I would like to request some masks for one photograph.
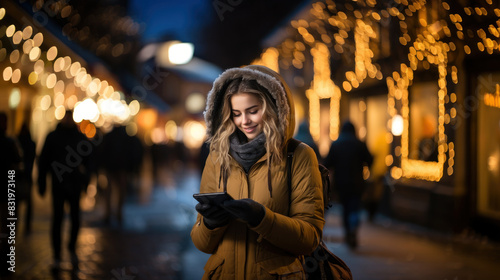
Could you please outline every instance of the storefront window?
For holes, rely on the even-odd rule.
[[[349,118],[357,130],[357,136],[363,141],[365,141],[370,152],[374,156],[374,161],[370,169],[366,168],[364,173],[365,179],[370,176],[373,178],[380,178],[385,175],[387,170],[386,157],[388,155],[390,147],[387,138],[388,129],[387,128],[387,124],[390,116],[389,115],[387,107],[387,95],[383,94],[361,98],[351,99],[350,102]]]
[[[357,134],[360,139],[366,142],[370,151],[380,149],[380,143],[384,144],[386,142],[387,124],[389,117],[387,106],[387,95],[379,95],[375,96],[371,96],[366,98],[357,98],[350,101],[350,112],[349,117],[357,129]]]
[[[480,75],[478,79],[479,83],[477,91],[480,99],[478,108],[477,153],[478,204],[478,211],[483,215],[500,218],[500,73]]]
[[[438,117],[438,87],[436,83],[433,82],[429,83],[421,83],[413,85],[410,89],[410,117],[409,158],[412,159],[427,161],[438,161],[438,133],[437,129]]]

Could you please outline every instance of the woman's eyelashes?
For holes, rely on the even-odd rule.
[[[258,113],[260,111],[258,110],[251,110],[253,111],[248,111],[248,114],[254,115]],[[241,116],[241,113],[237,112],[234,112],[233,110],[232,115],[233,117],[237,117]]]

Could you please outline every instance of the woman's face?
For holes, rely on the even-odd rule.
[[[263,117],[262,119],[263,111],[262,105],[261,103],[256,95],[248,93],[236,93],[230,99],[232,111],[232,117],[233,121],[240,131],[241,131],[245,134],[249,141],[253,140],[256,137],[262,132],[263,128]]]

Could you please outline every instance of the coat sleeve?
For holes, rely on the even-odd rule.
[[[257,227],[251,228],[255,231],[263,238],[272,244],[295,255],[309,254],[318,246],[321,240],[324,223],[324,208],[321,176],[318,167],[318,162],[313,150],[309,147],[304,145],[300,145],[295,152],[292,169],[292,190],[289,216],[276,213],[267,208],[265,216],[261,223]]]
[[[208,254],[213,254],[217,248],[226,230],[227,226],[216,228],[212,230],[206,227],[203,221],[203,217],[198,213],[196,221],[191,232],[191,238],[195,246],[201,251]],[[208,157],[203,171],[200,186],[200,193],[221,192],[217,188],[219,184],[218,172],[217,172],[215,163],[215,158],[212,153]]]

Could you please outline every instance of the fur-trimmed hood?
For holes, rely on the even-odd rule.
[[[206,108],[204,112],[204,116],[207,127],[207,136],[210,141],[221,122],[221,115],[222,107],[226,90],[230,82],[235,79],[240,78],[247,80],[256,80],[262,86],[267,89],[276,103],[278,111],[278,116],[280,120],[279,127],[280,132],[284,135],[283,146],[293,135],[295,124],[295,117],[293,99],[291,92],[287,85],[279,74],[272,70],[264,66],[256,65],[250,65],[240,68],[231,68],[225,71],[214,81],[213,86],[208,95]]]

